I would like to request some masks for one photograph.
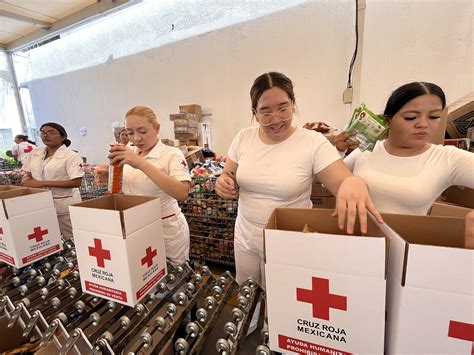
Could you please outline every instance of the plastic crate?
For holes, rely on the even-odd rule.
[[[81,198],[83,201],[92,199],[100,197],[105,195],[107,191],[107,185],[101,185],[97,184],[95,177],[92,173],[85,173],[82,180],[82,183],[79,189],[80,190]]]
[[[237,200],[226,200],[221,198],[216,194],[215,189],[216,177],[193,177],[193,186],[190,192],[188,199],[180,204],[182,210],[188,222],[191,238],[190,254],[192,258],[228,265],[234,265],[234,259],[233,246],[235,219],[237,215],[238,205]]]
[[[14,185],[18,186],[21,184],[22,174],[18,171],[11,170],[9,171],[4,170],[6,171],[0,171],[0,185]]]
[[[220,264],[232,266],[235,264],[234,257],[234,245],[233,240],[227,240],[204,237],[194,235],[190,235],[190,257],[198,260]]]

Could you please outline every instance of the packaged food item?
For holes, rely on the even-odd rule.
[[[363,102],[359,107],[355,109],[350,121],[344,130],[347,131],[355,131],[357,134],[347,139],[353,141],[359,141],[359,148],[361,151],[368,150],[372,151],[377,140],[384,138],[388,128],[388,124],[383,117],[374,113],[366,107],[366,106]]]

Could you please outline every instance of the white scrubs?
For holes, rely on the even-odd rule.
[[[23,166],[23,170],[30,173],[35,180],[69,180],[83,177],[84,173],[83,165],[83,161],[80,155],[63,145],[52,155],[45,159],[46,151],[46,147],[35,148],[28,156]],[[72,239],[73,237],[71,224],[68,207],[73,204],[81,202],[80,192],[78,188],[49,187],[48,189],[52,192],[54,203],[58,218],[60,230],[65,239]]]
[[[155,196],[159,197],[161,202],[161,211],[166,254],[167,257],[173,265],[180,265],[189,259],[189,247],[190,243],[189,234],[189,228],[186,220],[178,204],[177,200],[168,195],[143,172],[128,165],[124,165],[123,192],[127,194]],[[145,160],[168,175],[179,181],[191,181],[191,179],[184,155],[178,148],[168,146],[159,141],[154,147],[144,158]],[[129,148],[137,152],[137,148],[133,146]]]
[[[30,143],[25,141],[26,142],[21,142],[13,147],[12,150],[12,155],[16,157],[18,161],[22,164],[24,164],[27,156],[36,146]]]

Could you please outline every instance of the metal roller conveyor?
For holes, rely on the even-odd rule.
[[[168,269],[170,273],[166,276],[164,280],[158,284],[155,291],[148,296],[144,305],[146,305],[148,311],[142,315],[138,321],[132,321],[128,322],[126,318],[122,319],[120,323],[123,327],[116,333],[112,333],[114,341],[114,352],[121,352],[129,343],[132,338],[139,335],[144,324],[150,321],[164,305],[165,303],[171,301],[172,297],[182,286],[187,280],[193,277],[194,273],[189,264],[186,263],[181,266],[175,267],[169,264]],[[104,338],[100,343],[104,343]],[[100,347],[102,345],[98,344],[96,345]]]
[[[254,279],[249,278],[241,284],[238,290],[237,301],[238,307],[234,308],[231,313],[232,319],[224,324],[224,335],[217,341],[215,349],[222,355],[231,355],[238,354],[243,344],[254,312],[257,304],[261,299],[263,295],[263,290]]]
[[[198,299],[202,298],[205,293],[205,291],[214,279],[211,274],[204,276],[193,273],[187,280],[187,282],[181,286],[173,296],[171,301],[159,310],[157,314],[144,325],[141,333],[134,337],[131,342],[122,350],[126,353],[135,353],[139,352],[145,354],[158,352],[170,340],[185,317],[196,304]]]
[[[208,336],[215,326],[218,319],[224,307],[238,286],[230,273],[226,272],[209,285],[204,297],[198,303],[199,307],[196,312],[196,321],[186,324],[186,334],[185,338],[178,338],[174,345],[176,354],[200,354],[206,341]],[[204,273],[208,272],[205,269]]]
[[[82,291],[74,244],[69,241],[63,243],[64,251],[19,269],[0,263],[0,311],[7,316],[9,327],[18,324],[22,329],[22,335],[31,341],[38,338],[37,348],[54,346],[60,354],[82,353],[99,354],[157,354],[166,348],[178,355],[211,353],[234,354],[240,349],[256,304],[263,294],[260,287],[251,279],[238,286],[230,271],[215,277],[206,266],[194,271],[187,263],[176,267],[168,263],[168,275],[161,280],[142,301],[133,308],[88,294]],[[268,333],[255,352],[260,355],[272,354],[268,349]],[[235,306],[229,306],[230,301]]]

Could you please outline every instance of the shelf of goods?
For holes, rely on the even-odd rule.
[[[191,258],[209,262],[232,266],[234,265],[234,251],[233,246],[234,232],[234,228],[238,205],[236,200],[226,200],[222,199],[216,194],[215,189],[216,177],[193,177],[193,186],[190,192],[188,199],[180,204],[182,210],[188,222],[190,231],[190,254]]]

